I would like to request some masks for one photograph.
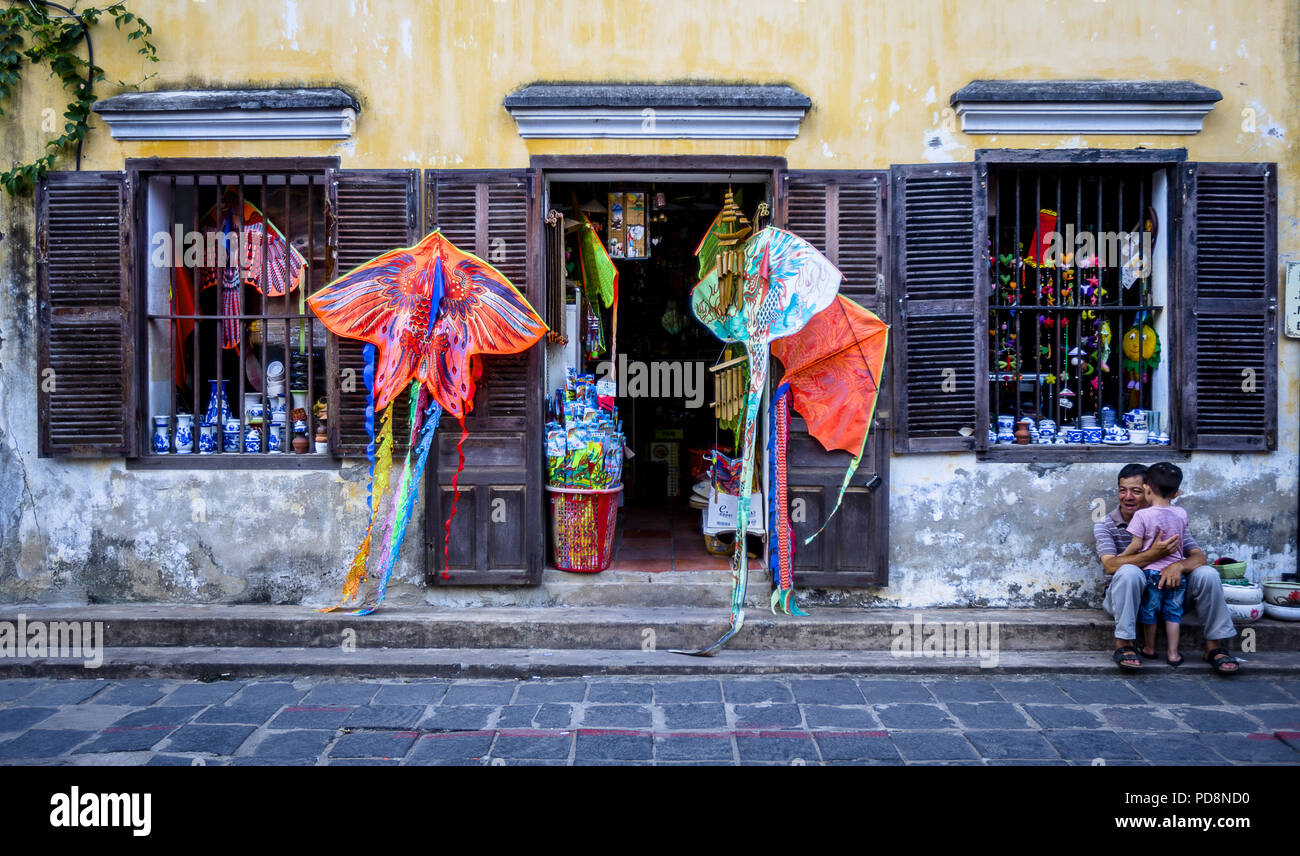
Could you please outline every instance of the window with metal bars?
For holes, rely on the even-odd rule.
[[[327,253],[324,172],[222,171],[193,171],[144,174],[145,229],[150,241],[140,257],[144,264],[141,280],[146,307],[142,345],[147,354],[147,388],[141,398],[145,455],[192,455],[255,464],[278,455],[321,456],[330,454],[315,438],[325,425],[327,331],[306,305],[306,297],[325,281]]]
[[[1168,442],[1170,433],[1167,341],[1168,268],[1165,235],[1168,187],[1167,172],[1150,166],[1072,166],[991,168],[989,174],[989,257],[988,394],[990,445],[1041,444],[1074,447]],[[1015,432],[1027,418],[1026,430]]]

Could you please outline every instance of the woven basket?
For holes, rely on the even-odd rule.
[[[616,526],[619,494],[622,490],[622,485],[615,488],[599,490],[576,489],[546,486],[550,498],[555,568],[567,571],[591,573],[607,570],[611,563]]]

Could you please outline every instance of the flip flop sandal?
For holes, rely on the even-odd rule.
[[[1240,661],[1233,657],[1226,649],[1220,647],[1211,650],[1205,654],[1205,659],[1216,673],[1224,675],[1231,675],[1239,672]],[[1238,665],[1238,669],[1226,670],[1221,667],[1229,663],[1233,663]]]
[[[1115,650],[1111,658],[1116,662],[1123,671],[1136,671],[1141,670],[1140,653],[1135,646],[1125,646]],[[1135,663],[1130,662],[1128,663],[1123,661],[1130,655],[1139,661]]]
[[[1151,654],[1147,654],[1144,649],[1138,649],[1140,655],[1143,659],[1150,660],[1155,660],[1159,659],[1159,655],[1153,650]]]
[[[1172,667],[1176,668],[1183,663],[1185,658],[1180,656],[1178,660],[1173,660],[1166,657],[1166,662]]]

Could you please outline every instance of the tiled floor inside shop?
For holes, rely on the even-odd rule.
[[[612,568],[618,570],[660,572],[675,571],[726,570],[731,566],[727,558],[714,556],[707,552],[701,526],[701,513],[697,509],[658,508],[630,506],[621,512]]]

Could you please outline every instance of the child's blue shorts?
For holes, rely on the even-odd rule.
[[[1162,611],[1164,620],[1168,622],[1180,623],[1183,610],[1183,603],[1187,585],[1187,576],[1183,576],[1177,588],[1157,588],[1160,576],[1158,572],[1148,574],[1138,622],[1145,625],[1155,624]]]

